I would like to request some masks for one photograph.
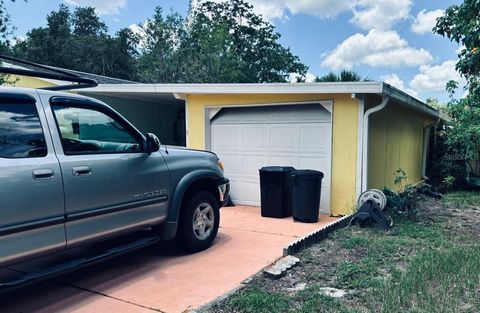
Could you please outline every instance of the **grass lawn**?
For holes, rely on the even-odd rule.
[[[391,312],[480,312],[480,192],[459,192],[449,194],[440,201],[425,198],[418,203],[419,213],[415,221],[399,216],[394,217],[395,226],[389,232],[352,226],[336,232],[328,239],[298,254],[302,262],[281,279],[274,280],[258,275],[244,288],[210,308],[208,312]],[[346,296],[339,298],[328,297],[320,291],[322,287],[332,287],[346,291]]]

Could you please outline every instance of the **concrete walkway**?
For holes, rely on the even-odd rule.
[[[336,219],[322,215],[318,224],[295,223],[291,218],[281,219],[261,218],[259,208],[237,206],[221,209],[221,227],[214,245],[208,250],[192,255],[186,255],[170,244],[155,245],[64,276],[1,296],[1,312],[40,312],[44,313],[63,312],[95,313],[112,312],[184,312],[210,302],[225,293],[239,286],[243,281],[282,256],[283,248],[295,239],[332,222]]]

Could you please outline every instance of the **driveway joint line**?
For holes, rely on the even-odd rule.
[[[133,302],[125,300],[97,291],[82,287],[74,285],[74,284],[67,283],[63,281],[57,280],[52,280],[54,281],[60,284],[61,284],[80,290],[88,292],[105,297],[125,303],[150,310],[156,312],[164,313],[166,312],[159,309],[146,306]]]
[[[232,230],[242,231],[256,233],[264,234],[281,236],[294,238],[298,238],[301,236],[297,235],[291,235],[279,233],[275,233],[269,232],[260,231],[244,229],[239,228],[229,227],[220,226],[220,228]]]
[[[115,297],[111,296],[107,294],[86,288],[81,287],[56,279],[49,279],[45,280],[48,281],[67,286],[80,290],[98,295],[109,298],[114,300],[133,305],[139,307],[154,311],[155,312],[165,313],[165,312],[159,309],[153,308],[132,302]],[[28,274],[28,272],[9,267],[7,267],[7,269],[23,274]]]

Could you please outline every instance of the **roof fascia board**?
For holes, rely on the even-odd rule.
[[[107,93],[113,93],[111,92],[118,93],[156,93],[155,84],[100,84],[94,88],[87,88],[82,90],[82,92]]]
[[[406,105],[417,111],[424,113],[432,117],[437,118],[445,119],[445,116],[435,109],[427,105],[421,101],[413,97],[386,83],[383,83],[383,94],[389,96],[394,99],[401,103]]]
[[[268,84],[184,84],[180,85],[164,84],[156,84],[157,92],[171,92],[189,94],[274,94],[313,94],[318,93],[323,94],[342,93],[352,93],[352,90],[357,93],[380,93],[382,89],[381,83],[375,82],[360,83],[310,83],[294,84],[290,83]]]
[[[333,94],[370,93],[381,94],[383,86],[381,82],[356,82],[350,83],[347,82],[343,83],[308,83],[296,84],[290,83],[268,84],[100,84],[97,88],[85,89],[85,91],[106,92],[127,92],[125,93],[155,91],[159,93],[188,94],[242,94],[246,93],[253,94]]]

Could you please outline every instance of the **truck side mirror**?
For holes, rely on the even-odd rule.
[[[157,136],[151,133],[148,133],[144,136],[146,137],[145,152],[150,153],[156,152],[159,151],[160,147],[160,141]]]

